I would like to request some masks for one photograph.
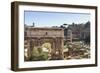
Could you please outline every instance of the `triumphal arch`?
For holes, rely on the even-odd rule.
[[[54,27],[50,28],[45,27],[47,28],[34,27],[30,26],[26,26],[24,30],[24,46],[25,50],[27,59],[29,56],[30,58],[33,48],[33,47],[37,46],[40,47],[38,46],[43,46],[44,43],[49,44],[50,44],[51,47],[49,48],[50,52],[51,55],[50,60],[58,60],[59,58],[59,60],[63,59],[63,45],[64,39],[63,41],[64,37],[64,30],[62,28],[56,27],[52,28]]]

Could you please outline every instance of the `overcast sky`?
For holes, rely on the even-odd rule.
[[[74,23],[72,22],[77,23],[84,23],[90,20],[90,14],[78,13],[74,13],[60,12],[46,12],[32,11],[24,11],[24,23],[27,25],[32,25],[33,21],[34,22],[36,27],[48,27],[55,26],[59,26],[65,23],[70,24]]]

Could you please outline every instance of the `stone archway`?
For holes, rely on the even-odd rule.
[[[43,51],[49,50],[46,52],[51,52],[51,43],[47,42],[46,42],[44,43],[43,43],[41,47],[43,48]],[[45,48],[45,49],[44,50],[44,48]]]
[[[62,48],[62,42],[61,38],[56,38],[50,37],[52,38],[43,37],[45,38],[41,38],[41,45],[45,43],[50,43],[51,45],[51,49],[48,50],[50,50],[49,54],[51,55],[51,58],[49,59],[54,60],[59,60],[63,59]]]
[[[47,59],[52,60],[59,60],[63,59],[62,48],[62,40],[63,39],[59,38],[54,37],[56,38],[50,37],[41,37],[39,38],[29,38],[26,40],[30,39],[29,44],[30,42],[29,51],[29,57],[33,56],[32,55],[33,46],[34,47],[42,47],[43,49],[43,47],[48,49],[50,51],[47,51],[49,56],[49,58]],[[46,46],[47,45],[49,46]]]
[[[51,43],[47,42],[46,42],[44,43],[43,43],[41,47],[42,47],[43,52],[46,52],[48,56],[48,60],[51,59],[51,45],[52,47]]]

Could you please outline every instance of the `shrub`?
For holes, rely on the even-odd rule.
[[[47,60],[48,60],[48,53],[44,52],[43,51],[41,47],[34,47],[32,53],[32,55],[30,60],[34,61]]]

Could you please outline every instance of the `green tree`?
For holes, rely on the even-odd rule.
[[[40,47],[34,47],[32,53],[31,60],[34,61],[47,60],[48,60],[48,53],[47,52],[43,52],[42,48]]]

